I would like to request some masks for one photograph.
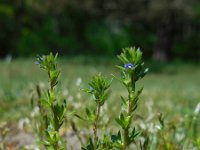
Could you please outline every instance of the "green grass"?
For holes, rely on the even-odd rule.
[[[137,110],[137,114],[144,119],[149,117],[151,112],[153,114],[162,113],[168,121],[174,122],[179,124],[183,119],[187,120],[194,112],[196,106],[200,101],[200,72],[199,65],[195,64],[179,63],[174,63],[162,64],[149,62],[145,65],[150,68],[150,73],[136,86],[144,85],[144,90],[141,95],[141,99],[139,102],[139,109]],[[45,86],[47,86],[48,83],[46,74],[34,63],[34,59],[18,59],[13,61],[8,65],[4,61],[0,61],[0,66],[1,70],[0,77],[0,115],[1,113],[0,121],[6,121],[16,123],[20,118],[29,117],[31,108],[30,101],[31,97],[35,92],[35,86],[38,84]],[[110,78],[112,74],[119,76],[118,71],[115,66],[118,62],[116,59],[93,58],[75,57],[73,58],[62,58],[59,62],[59,66],[61,69],[61,75],[62,87],[64,90],[64,94],[60,93],[62,97],[67,99],[73,97],[73,100],[69,102],[69,106],[77,108],[76,113],[81,114],[84,110],[86,105],[91,105],[89,95],[80,91],[80,88],[87,86],[87,83],[92,76],[100,72]],[[120,95],[126,95],[126,90],[116,79],[111,86],[111,91],[108,103],[108,109],[103,110],[106,112],[112,112],[107,116],[112,120],[110,124],[114,126],[115,124],[114,118],[119,115],[118,109],[120,106]],[[80,87],[76,87],[76,82],[79,77],[83,81]],[[79,124],[83,122],[75,119]]]
[[[187,113],[192,113],[194,110],[196,105],[200,100],[200,71],[199,67],[191,64],[167,64],[157,65],[152,63],[145,65],[150,67],[150,72],[141,82],[144,86],[144,90],[142,95],[142,99],[139,103],[140,113],[145,113],[145,107],[148,102],[152,101],[155,109],[167,115],[171,116],[175,114],[183,115]],[[30,101],[30,94],[35,90],[35,86],[37,83],[44,82],[44,84],[48,84],[46,74],[38,68],[38,66],[34,64],[34,59],[20,59],[12,61],[9,65],[1,61],[0,64],[1,71],[0,76],[0,100],[1,108],[0,106],[1,119],[6,119],[8,116],[10,120],[26,115],[23,113],[30,109],[28,108]],[[113,74],[118,75],[118,70],[114,67],[117,61],[113,59],[98,59],[88,60],[81,57],[79,58],[62,58],[59,63],[62,72],[61,76],[62,86],[68,90],[70,95],[74,96],[81,91],[79,89],[75,84],[78,77],[82,78],[82,87],[85,87],[91,76],[100,72],[109,77]],[[111,88],[110,103],[118,104],[120,94],[125,94],[125,89],[118,81],[114,81]],[[88,95],[82,94],[86,97]],[[78,101],[75,98],[74,101]]]

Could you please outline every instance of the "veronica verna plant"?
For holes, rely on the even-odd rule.
[[[116,118],[116,121],[121,128],[122,128],[122,132],[119,130],[118,134],[112,136],[113,145],[114,147],[122,150],[126,150],[132,142],[134,142],[136,137],[140,134],[139,133],[135,128],[131,126],[133,118],[134,113],[137,108],[137,104],[139,99],[139,95],[140,95],[143,89],[143,87],[139,89],[136,88],[136,84],[138,80],[142,79],[146,74],[149,70],[144,68],[144,64],[142,60],[142,52],[134,47],[129,47],[131,48],[125,48],[122,53],[118,56],[119,60],[122,62],[122,66],[117,66],[119,69],[121,73],[121,78],[117,78],[126,88],[128,92],[128,96],[126,98],[121,96],[122,104],[121,112],[118,118]],[[123,135],[120,134],[123,132]]]
[[[84,89],[84,91],[93,95],[94,101],[96,105],[95,106],[95,110],[93,110],[90,108],[86,108],[86,120],[92,123],[93,129],[93,137],[90,137],[89,140],[89,144],[86,146],[81,148],[84,150],[101,150],[105,149],[105,145],[103,145],[99,138],[98,139],[97,132],[98,126],[100,118],[101,109],[108,97],[108,88],[110,87],[112,80],[109,80],[104,77],[100,74],[99,74],[95,76],[94,76],[90,82],[87,84],[89,84],[89,88],[88,89]]]
[[[51,150],[64,150],[66,146],[63,146],[61,138],[59,134],[59,130],[61,127],[64,121],[66,114],[66,101],[64,100],[60,100],[58,99],[58,95],[56,89],[56,87],[59,81],[60,71],[57,67],[57,54],[54,56],[51,52],[49,55],[40,57],[38,55],[37,59],[36,64],[40,66],[40,68],[41,68],[47,72],[49,80],[49,89],[44,93],[45,97],[40,99],[41,106],[43,110],[44,110],[42,115],[44,120],[45,120],[45,129],[43,132],[44,135],[41,141],[46,149]]]

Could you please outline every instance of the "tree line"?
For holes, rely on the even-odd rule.
[[[105,55],[111,55],[119,53],[122,47],[135,45],[141,47],[145,52],[145,57],[164,61],[176,58],[192,60],[198,60],[200,57],[200,1],[196,0],[125,0],[121,1],[117,0],[66,0],[18,0],[12,1],[2,0],[0,4],[0,56],[3,57],[9,54],[16,56],[29,56],[46,53],[50,51],[58,52],[64,55],[82,54]]]

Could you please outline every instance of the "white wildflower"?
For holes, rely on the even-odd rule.
[[[25,117],[27,118],[23,118],[19,120],[18,124],[18,128],[21,130],[23,130],[25,125],[30,123],[30,122],[29,118]]]
[[[108,109],[108,104],[106,103],[105,102],[102,108],[102,111],[107,111]]]
[[[198,115],[200,112],[200,102],[199,102],[196,107],[194,113],[196,115]]]
[[[146,126],[142,121],[139,125],[141,129],[146,130]]]
[[[158,125],[152,124],[154,123],[149,123],[149,125],[147,125],[148,129],[150,133],[157,133],[159,129],[160,131],[161,127]]]
[[[82,78],[80,77],[78,78],[77,78],[76,82],[76,86],[80,87],[78,86],[80,86],[82,82]]]
[[[38,146],[34,145],[27,145],[23,148],[30,150],[40,150]]]
[[[109,122],[109,118],[108,115],[104,114],[102,118],[102,122],[106,124]]]
[[[180,142],[181,141],[185,138],[185,134],[183,133],[177,133],[176,132],[175,137],[177,140],[178,141]]]
[[[161,130],[161,125],[155,125],[155,127],[157,130]]]
[[[43,82],[39,82],[39,87],[43,89],[44,87],[45,89],[45,83]]]
[[[67,97],[69,93],[68,89],[64,89],[62,93],[63,96],[66,97]]]
[[[39,107],[37,105],[33,110],[30,115],[32,118],[39,114]]]
[[[81,103],[74,103],[73,105],[75,109],[79,109],[81,107]]]
[[[70,102],[73,101],[74,97],[73,96],[69,96],[67,100]]]
[[[80,99],[81,97],[81,93],[79,91],[76,95],[77,99]]]

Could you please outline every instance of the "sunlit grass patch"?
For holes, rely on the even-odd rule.
[[[152,68],[156,67],[156,64],[150,62],[145,65],[150,66],[150,73],[146,78],[138,83],[138,87],[144,85],[144,90],[141,95],[141,99],[138,105],[138,109],[135,113],[139,115],[134,116],[137,125],[141,128],[147,128],[142,124],[145,123],[150,128],[150,132],[154,132],[156,126],[160,124],[157,119],[157,114],[161,112],[164,116],[167,124],[176,126],[176,130],[177,134],[172,138],[180,138],[180,144],[195,143],[194,137],[199,135],[200,127],[199,122],[199,116],[194,117],[196,107],[200,100],[200,70],[197,65],[184,63],[180,64],[173,63],[163,64],[156,70],[151,69]],[[47,75],[38,69],[34,63],[34,59],[18,59],[13,61],[8,65],[4,61],[0,61],[1,72],[0,75],[0,112],[1,116],[0,121],[7,121],[12,124],[15,128],[18,128],[18,122],[23,118],[30,117],[31,113],[30,99],[35,90],[36,83],[40,85],[43,90],[48,86],[47,77]],[[92,76],[100,72],[109,77],[112,77],[111,74],[119,75],[115,66],[117,60],[113,59],[93,58],[94,59],[80,57],[78,60],[75,58],[61,58],[58,63],[61,68],[61,74],[62,76],[61,81],[62,85],[58,83],[58,88],[63,89],[60,96],[70,101],[70,109],[75,109],[84,114],[83,106],[90,106],[91,97],[80,91],[81,88],[86,87],[86,84]],[[106,116],[104,122],[108,123],[107,127],[111,129],[112,132],[117,132],[116,123],[108,120],[111,118],[115,118],[119,115],[115,113],[120,107],[119,95],[125,96],[127,93],[124,89],[123,85],[116,81],[110,87],[111,91],[108,102],[105,106],[104,111],[109,114],[109,118]],[[81,128],[87,125],[85,123],[75,118],[75,123],[79,124]],[[160,137],[156,134],[152,134],[152,138],[156,138]],[[162,132],[169,132],[171,136],[171,130],[167,129]],[[187,140],[181,139],[183,133]],[[65,130],[71,130],[68,125]],[[192,122],[196,119],[195,123]]]

